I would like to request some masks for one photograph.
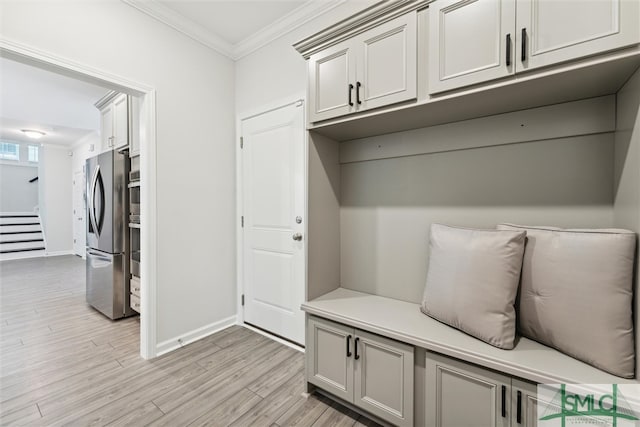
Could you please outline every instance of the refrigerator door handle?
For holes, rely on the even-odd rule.
[[[110,257],[106,256],[106,255],[93,251],[89,249],[87,252],[90,256],[97,258],[102,260],[111,261]]]
[[[99,238],[100,233],[97,222],[96,218],[95,205],[95,193],[98,179],[99,169],[101,168],[97,165],[92,179],[90,199],[91,201],[89,212],[90,219],[95,233]]]

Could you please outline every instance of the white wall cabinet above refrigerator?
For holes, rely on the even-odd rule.
[[[429,7],[429,93],[436,93],[475,84],[542,67],[601,53],[635,44],[640,42],[640,29],[638,25],[640,3],[633,0],[572,1],[530,0],[499,0],[491,2],[484,2],[477,0],[438,0]]]
[[[101,151],[106,151],[126,147],[129,143],[129,97],[125,94],[114,92],[109,92],[106,96],[99,100],[95,105],[100,111],[101,119]]]

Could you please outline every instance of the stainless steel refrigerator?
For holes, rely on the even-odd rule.
[[[87,200],[86,298],[89,304],[111,319],[116,319],[136,314],[130,307],[129,286],[129,253],[127,176],[130,164],[128,154],[109,151],[87,160],[85,169],[87,186],[86,192]]]

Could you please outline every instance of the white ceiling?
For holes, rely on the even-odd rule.
[[[121,0],[132,6],[220,53],[236,60],[252,52],[277,38],[315,18],[325,12],[347,1],[348,0]]]
[[[99,129],[100,123],[99,112],[93,104],[108,92],[107,88],[101,87],[0,57],[0,138],[16,141],[36,141],[26,138],[20,129],[32,129],[44,131],[47,135],[38,140],[38,143],[71,146],[82,137]]]

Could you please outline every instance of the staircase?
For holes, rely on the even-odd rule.
[[[45,256],[45,243],[41,225],[39,215],[31,213],[0,213],[0,261],[4,260],[37,257]]]

